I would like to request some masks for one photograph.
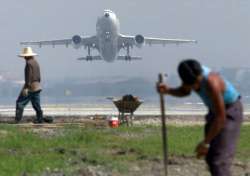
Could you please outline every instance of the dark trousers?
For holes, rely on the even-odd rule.
[[[224,127],[220,133],[211,141],[210,146],[208,153],[206,157],[206,161],[209,167],[210,172],[212,176],[231,176],[230,167],[231,167],[233,158],[235,153],[237,141],[239,137],[241,122],[242,124],[243,114],[243,109],[240,100],[239,100],[234,103],[228,107],[226,107],[226,122]],[[213,121],[214,115],[214,114],[210,112],[206,117],[207,123],[205,127],[205,133],[207,133],[210,126]]]
[[[16,116],[15,118],[16,122],[22,121],[21,120],[23,116],[23,112],[26,105],[31,101],[33,109],[36,111],[37,120],[41,122],[42,120],[43,122],[43,112],[40,105],[40,92],[42,91],[39,91],[35,92],[28,92],[28,94],[27,96],[23,96],[21,92],[16,102]]]

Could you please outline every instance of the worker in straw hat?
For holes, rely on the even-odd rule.
[[[41,90],[40,80],[41,82],[40,68],[38,63],[34,57],[34,56],[38,55],[37,54],[33,52],[31,47],[27,47],[23,49],[22,53],[17,56],[24,58],[26,62],[25,71],[24,69],[25,75],[25,83],[16,102],[16,114],[15,119],[16,123],[20,122],[22,118],[23,114],[24,107],[31,101],[33,107],[36,112],[37,117],[34,121],[34,123],[43,123],[44,119],[43,118],[43,112],[40,105],[40,93],[42,89]]]

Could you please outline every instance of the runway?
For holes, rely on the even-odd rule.
[[[116,107],[112,104],[51,104],[49,105],[43,105],[42,107],[45,115],[56,116],[75,116],[108,115],[117,115],[118,111]],[[192,107],[189,105],[185,105],[181,106],[167,106],[166,109],[166,114],[173,115],[181,115],[186,114],[201,115],[205,114],[206,110],[205,108],[197,107]],[[134,115],[139,115],[139,116],[143,115],[150,116],[159,116],[160,114],[160,110],[158,105],[154,104],[143,104],[136,110]],[[13,106],[0,106],[0,115],[3,116],[14,116],[15,114],[15,107]],[[35,113],[31,106],[30,105],[25,108],[24,115],[30,116],[31,115],[35,115]]]
[[[43,105],[44,116],[54,116],[54,124],[43,124],[43,128],[53,128],[62,127],[69,124],[72,125],[84,126],[88,124],[96,126],[107,126],[107,119],[111,116],[118,116],[118,111],[113,104],[52,104],[48,105]],[[194,106],[190,104],[184,104],[186,105],[174,106],[167,105],[166,108],[167,123],[170,124],[179,126],[182,125],[200,125],[204,124],[204,116],[206,113],[206,109],[201,106]],[[160,110],[157,104],[143,104],[134,114],[134,125],[158,125],[161,123],[160,118]],[[0,106],[0,123],[13,123],[15,115],[15,106]],[[35,115],[35,112],[29,104],[24,112],[24,117],[21,124],[18,126],[25,127],[39,127],[39,125],[33,124],[32,121]],[[248,106],[245,106],[245,119],[245,123],[250,123],[250,112]]]

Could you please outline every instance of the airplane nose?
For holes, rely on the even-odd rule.
[[[108,17],[110,16],[109,13],[105,13],[105,17],[109,18]]]

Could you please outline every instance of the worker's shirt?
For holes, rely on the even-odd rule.
[[[25,88],[27,88],[30,90],[28,91],[35,92],[41,90],[41,86],[40,83],[41,79],[40,72],[40,68],[38,62],[34,59],[28,59],[30,60],[26,60],[25,73]]]
[[[208,77],[211,72],[211,69],[207,68],[209,67],[202,66],[202,73],[203,79],[201,83],[200,90],[195,92],[200,96],[204,103],[209,109],[213,111],[213,107],[211,99],[208,94],[207,89]],[[229,105],[235,102],[239,99],[240,95],[238,91],[235,88],[229,81],[222,77],[223,80],[225,85],[225,90],[222,94],[222,95],[224,102],[225,106]]]

